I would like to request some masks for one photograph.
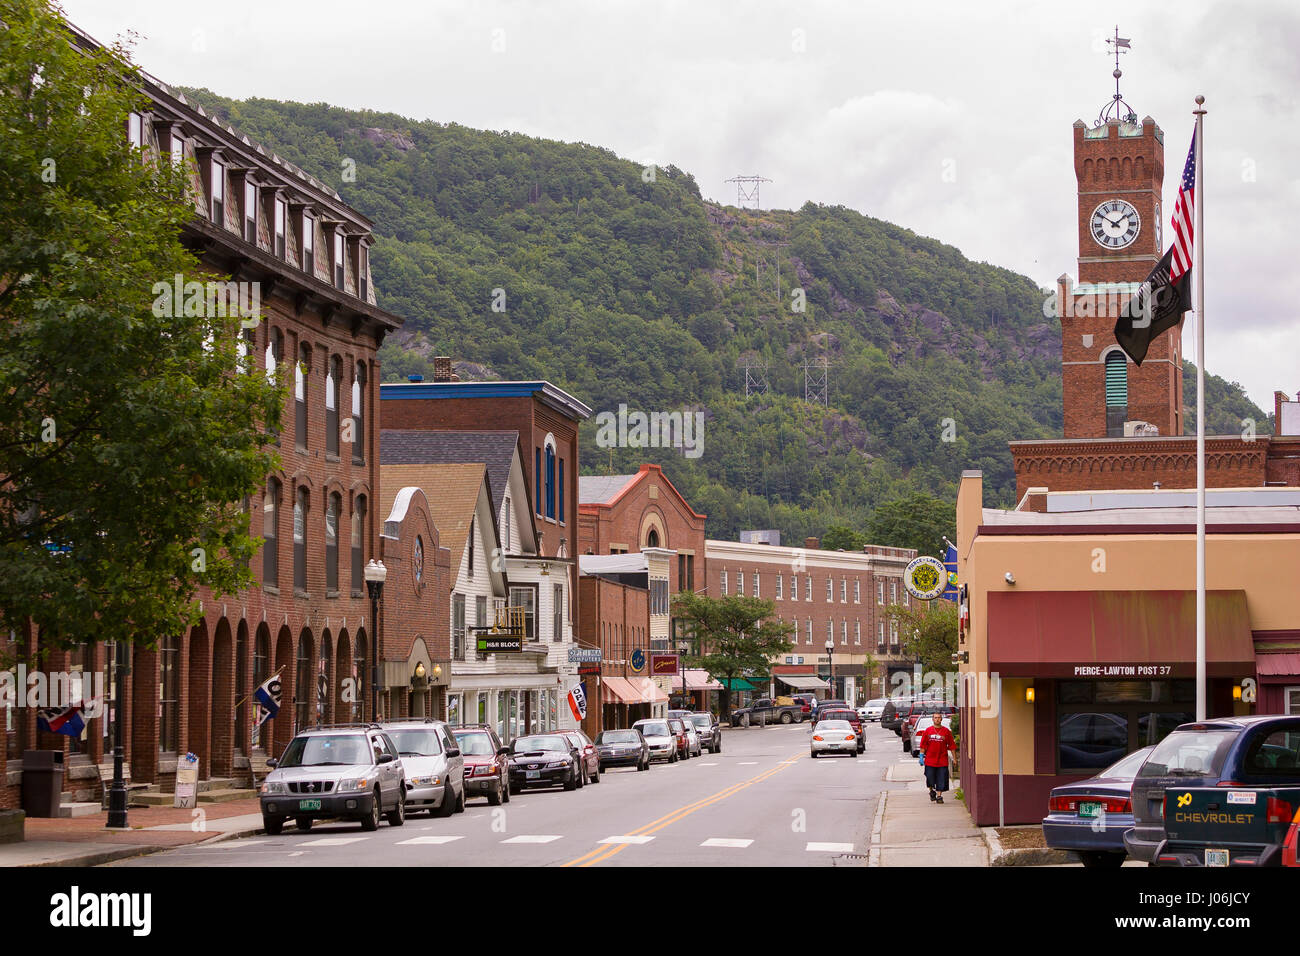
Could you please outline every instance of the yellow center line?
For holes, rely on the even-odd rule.
[[[767,779],[797,762],[803,756],[801,752],[750,779],[727,787],[710,796],[672,811],[638,829],[623,835],[628,837],[650,835],[701,809],[723,800],[742,790]],[[585,867],[607,860],[631,844],[602,845],[582,856],[563,864],[564,867],[577,866]]]

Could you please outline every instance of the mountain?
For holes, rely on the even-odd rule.
[[[708,513],[710,536],[734,538],[740,528],[779,528],[789,541],[823,533],[831,524],[863,529],[876,505],[918,490],[953,502],[961,469],[981,468],[991,502],[1013,505],[1015,483],[1007,441],[1061,435],[1060,327],[1042,315],[1046,290],[1011,270],[968,260],[955,248],[845,208],[810,204],[797,211],[752,211],[705,202],[692,176],[676,167],[644,168],[601,148],[315,104],[225,99],[205,90],[185,90],[187,97],[323,181],[376,223],[371,265],[381,306],[406,318],[406,327],[381,350],[385,381],[432,374],[432,355],[452,355],[463,377],[548,378],[597,411],[702,412],[702,454],[688,456],[670,448],[600,448],[596,416],[583,427],[583,472],[632,472],[641,461],[657,461],[696,509]],[[1238,433],[1244,416],[1269,421],[1236,385],[1208,375],[1212,432]],[[824,377],[825,403],[804,400]]]

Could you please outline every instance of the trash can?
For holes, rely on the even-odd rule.
[[[62,751],[30,750],[24,752],[22,768],[22,807],[29,818],[53,818],[58,816],[61,804],[64,772],[64,755]]]

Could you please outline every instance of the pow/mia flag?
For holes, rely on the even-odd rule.
[[[1139,366],[1145,358],[1151,342],[1162,333],[1181,324],[1183,313],[1191,309],[1190,269],[1184,271],[1175,279],[1171,279],[1172,261],[1175,249],[1171,247],[1149,275],[1138,291],[1122,310],[1114,328],[1115,338],[1125,353]]]

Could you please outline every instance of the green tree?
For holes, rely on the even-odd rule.
[[[920,555],[941,555],[944,549],[943,537],[955,540],[955,508],[951,503],[921,492],[914,492],[906,497],[879,505],[873,513],[867,527],[867,537],[870,544],[915,549]]]
[[[681,592],[674,596],[672,613],[683,621],[694,642],[695,653],[687,655],[684,666],[703,669],[723,682],[722,701],[723,719],[730,713],[731,682],[739,678],[753,678],[764,680],[768,677],[772,658],[789,652],[794,647],[789,638],[795,628],[775,615],[774,601],[738,595],[713,598],[691,592]]]
[[[279,463],[263,445],[265,428],[278,426],[283,394],[264,374],[242,373],[238,350],[240,318],[209,315],[206,295],[189,310],[158,290],[172,288],[174,279],[207,280],[181,242],[181,229],[195,209],[184,197],[185,171],[147,161],[126,141],[128,111],[143,107],[125,49],[75,50],[60,14],[38,0],[0,0],[0,124],[5,132],[0,168],[0,390],[6,401],[0,422],[0,616],[8,628],[30,619],[40,630],[42,647],[114,640],[151,644],[196,622],[199,585],[227,594],[252,583],[248,563],[256,548],[243,502]]]
[[[920,664],[923,672],[947,673],[955,670],[951,657],[957,651],[958,629],[958,609],[955,601],[933,600],[926,605],[922,602],[915,602],[910,606],[894,604],[886,607],[885,614],[892,622],[897,622],[902,652],[912,657]]]
[[[821,549],[830,550],[860,551],[868,542],[865,536],[860,533],[842,525],[832,525],[827,528],[822,537],[820,543]]]

